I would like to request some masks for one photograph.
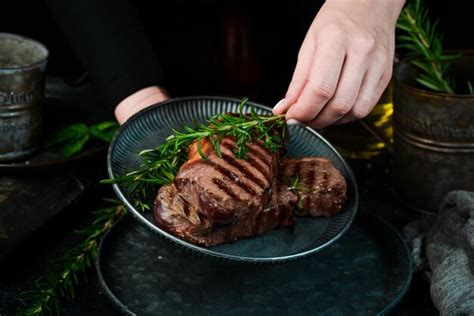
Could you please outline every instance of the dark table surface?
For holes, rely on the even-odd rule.
[[[47,168],[39,171],[11,172],[0,171],[0,316],[13,314],[20,308],[24,307],[24,302],[18,298],[18,293],[31,287],[36,279],[49,271],[51,262],[80,241],[74,231],[84,227],[91,222],[92,216],[91,212],[102,206],[104,197],[115,197],[110,187],[98,184],[98,180],[107,177],[106,171],[105,152],[90,159],[76,162],[65,166]],[[349,162],[356,175],[360,193],[360,209],[370,211],[385,219],[400,231],[405,224],[422,216],[403,207],[392,192],[389,155],[383,155],[367,160],[353,160]],[[108,118],[94,99],[92,90],[83,85],[73,88],[57,78],[47,78],[47,105],[48,117],[61,120],[63,124],[79,121],[91,124],[96,120],[101,121]],[[74,299],[62,305],[64,315],[117,315],[118,313],[102,292],[93,267],[86,272],[87,281],[81,280]],[[400,304],[391,312],[395,315],[438,315],[431,301],[428,282],[421,273],[415,273],[409,292]]]
[[[17,245],[15,250],[0,262],[0,315],[9,315],[24,303],[17,296],[18,292],[29,288],[38,277],[47,272],[51,261],[78,242],[77,238],[72,232],[90,223],[91,212],[100,206],[102,197],[106,196],[113,197],[112,191],[106,186],[96,184],[98,179],[106,177],[105,168],[105,156],[83,164],[80,168],[96,171],[90,174],[90,185],[83,186],[83,191],[56,216],[21,243]],[[390,158],[387,154],[368,160],[354,160],[350,163],[356,175],[360,191],[360,208],[371,211],[385,219],[400,231],[405,224],[422,215],[409,210],[401,205],[392,192],[390,168]],[[77,289],[75,299],[63,305],[63,315],[114,315],[118,314],[101,290],[93,267],[87,271],[87,281],[81,281]],[[409,291],[400,304],[392,311],[392,315],[435,315],[439,314],[432,304],[429,292],[429,283],[421,273],[416,273]],[[83,175],[87,174],[73,166],[71,173],[79,172]],[[44,208],[49,203],[57,203],[54,201],[45,201]],[[56,187],[56,195],[62,188]],[[61,171],[64,176],[68,174]],[[67,186],[62,189],[67,191]]]

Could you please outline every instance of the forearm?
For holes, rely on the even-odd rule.
[[[162,71],[145,32],[136,8],[126,0],[83,0],[74,2],[59,0],[46,0],[47,4],[58,25],[81,62],[104,97],[106,102],[110,106],[115,106],[132,94],[144,88],[156,85],[162,85],[164,80]]]

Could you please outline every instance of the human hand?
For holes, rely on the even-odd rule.
[[[169,95],[163,88],[156,86],[151,86],[138,91],[133,94],[129,96],[119,103],[115,109],[115,116],[119,124],[123,124],[132,116],[136,113],[145,108],[152,105],[169,99]]]
[[[391,78],[395,45],[395,27],[398,16],[405,0],[327,0],[315,18],[307,33],[299,52],[297,64],[285,98],[274,107],[273,114],[286,114],[287,120],[296,120],[315,128],[321,128],[334,123],[339,124],[362,118],[369,114],[381,96]]]

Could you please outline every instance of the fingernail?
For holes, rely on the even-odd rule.
[[[287,125],[297,125],[301,124],[300,122],[294,119],[290,119],[286,121]]]
[[[283,99],[282,99],[274,106],[273,111],[278,111],[279,107],[282,107],[280,106],[284,103],[285,99],[284,97]]]

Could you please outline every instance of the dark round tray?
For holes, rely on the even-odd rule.
[[[362,212],[348,233],[336,243],[322,252],[301,260],[273,265],[251,265],[243,263],[217,260],[204,256],[196,256],[162,239],[158,239],[131,217],[124,218],[106,235],[99,246],[96,267],[101,286],[116,308],[125,314],[150,315],[287,315],[348,315],[368,315],[383,314],[395,306],[405,294],[410,284],[412,273],[412,263],[408,248],[394,229],[379,218]]]
[[[358,201],[357,185],[350,167],[331,145],[315,131],[306,126],[289,126],[290,141],[286,155],[297,157],[302,156],[320,156],[329,158],[346,179],[349,197],[340,213],[328,218],[298,218],[294,229],[274,230],[257,237],[207,248],[194,245],[172,235],[155,225],[150,212],[142,213],[134,207],[133,199],[125,188],[118,185],[113,185],[117,195],[138,220],[157,235],[193,251],[223,259],[256,263],[268,262],[273,263],[298,259],[318,252],[334,242],[345,233],[351,224],[357,211]],[[137,153],[144,149],[153,148],[163,142],[172,132],[172,128],[180,128],[187,124],[192,124],[194,120],[204,122],[211,116],[219,113],[238,112],[240,100],[221,97],[189,97],[169,100],[141,111],[120,128],[109,148],[108,159],[109,177],[115,178],[137,169],[142,161]],[[251,104],[259,114],[271,114],[271,109],[261,105],[249,102],[243,109],[248,112]],[[151,204],[158,188],[152,188],[147,192],[150,199],[147,203]]]

